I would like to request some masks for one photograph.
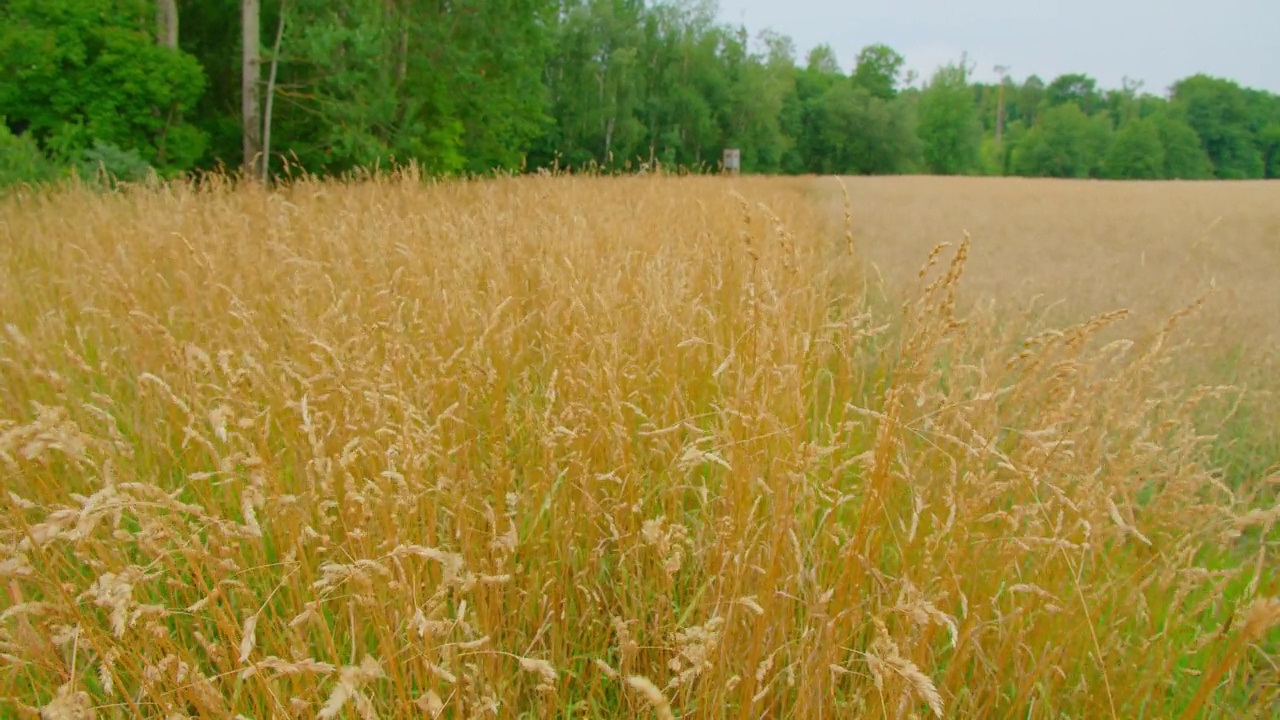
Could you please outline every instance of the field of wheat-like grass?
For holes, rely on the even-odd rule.
[[[1039,295],[1038,305],[1063,322],[1118,308],[1128,308],[1136,325],[1156,325],[1202,291],[1213,290],[1214,296],[1192,321],[1197,338],[1232,345],[1280,347],[1280,232],[1280,182],[1103,182],[1042,179],[879,177],[845,179],[861,244],[859,248],[897,293],[904,291],[923,257],[940,237],[950,237],[963,228],[974,237],[963,290],[977,298],[997,297],[1002,304],[1022,308]],[[836,180],[824,179],[829,200],[840,203]]]
[[[1202,408],[1230,406],[1234,388],[1184,383],[1176,368],[1195,362],[1181,311],[1128,334],[1110,311],[1055,329],[1017,303],[985,308],[965,301],[965,265],[985,240],[965,241],[963,221],[931,232],[895,299],[876,293],[865,247],[885,221],[864,212],[867,188],[850,184],[850,201],[813,179],[535,177],[438,184],[400,175],[349,183],[304,181],[271,192],[221,181],[104,195],[76,189],[0,200],[0,718],[525,718],[1269,718],[1280,703],[1280,582],[1274,570],[1275,480],[1229,483],[1217,467]]]
[[[1229,384],[1245,390],[1245,395],[1205,402],[1199,422],[1217,434],[1211,455],[1233,486],[1273,474],[1280,459],[1280,216],[1280,182],[1113,182],[1002,178],[843,178],[849,196],[859,255],[876,290],[897,302],[916,293],[919,262],[937,242],[967,230],[973,237],[960,294],[961,307],[985,306],[998,318],[1035,318],[1025,332],[1061,327],[1122,308],[1127,318],[1098,333],[1102,341],[1147,336],[1194,298],[1205,296],[1197,312],[1182,321],[1178,342],[1188,346],[1172,367],[1182,384]],[[833,179],[821,179],[822,198],[830,214],[841,212],[841,186]]]

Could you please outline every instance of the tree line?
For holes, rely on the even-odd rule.
[[[801,59],[788,36],[720,22],[712,0],[82,0],[6,0],[0,14],[0,184],[56,178],[70,171],[129,179],[235,167],[260,178],[301,173],[332,174],[412,162],[433,175],[549,168],[627,170],[657,166],[715,171],[726,148],[740,148],[743,173],[964,174],[1133,179],[1280,178],[1280,96],[1207,75],[1188,76],[1158,95],[1127,79],[1121,88],[1104,89],[1085,73],[975,83],[972,64],[964,57],[921,79],[905,71],[905,57],[882,43],[864,48],[846,70],[829,46],[818,46]]]

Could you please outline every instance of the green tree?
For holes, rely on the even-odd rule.
[[[993,161],[998,164],[999,170],[997,174],[1004,175],[1017,175],[1013,162],[1015,149],[1019,147],[1029,132],[1027,124],[1022,118],[1011,122],[1006,125],[1004,138],[998,154],[994,153],[995,149],[993,145]]]
[[[204,90],[204,73],[194,57],[156,44],[153,6],[143,0],[11,0],[0,6],[0,19],[5,29],[0,35],[0,74],[7,78],[0,86],[0,114],[65,164],[76,164],[99,143],[136,151],[145,161],[164,171],[188,170],[204,152],[206,135],[184,119]]]
[[[796,71],[791,93],[784,99],[782,129],[793,140],[792,149],[784,159],[784,171],[791,173],[823,173],[824,153],[829,152],[828,143],[833,134],[826,128],[832,117],[827,92],[837,85],[848,82],[848,78],[842,74],[833,52],[829,46],[821,45],[810,51],[805,66]]]
[[[583,3],[564,3],[552,43],[557,50],[551,57],[547,68],[552,116],[556,118],[550,155],[573,168],[592,162],[609,163],[612,158],[630,159],[649,155],[648,130],[641,119],[649,109],[654,115],[669,108],[653,106],[646,108],[646,94],[657,88],[660,73],[666,68],[666,18],[655,17],[647,26],[641,4],[622,0],[591,0]],[[548,156],[545,149],[538,158]]]
[[[816,105],[816,136],[810,148],[815,154],[816,164],[815,171],[828,174],[892,174],[905,172],[913,168],[920,156],[920,143],[914,131],[914,119],[909,105],[899,100],[886,100],[874,96],[866,89],[847,82],[837,82],[830,86]]]
[[[1251,118],[1246,93],[1234,82],[1204,75],[1196,75],[1180,81],[1173,86],[1172,99],[1173,110],[1197,133],[1213,166],[1214,175],[1221,179],[1263,178],[1264,161],[1250,126]]]
[[[547,120],[541,71],[547,46],[539,19],[548,7],[539,0],[460,0],[449,5],[368,0],[339,4],[324,0],[295,0],[281,70],[281,85],[289,90],[275,132],[281,152],[299,157],[307,168],[337,172],[359,167],[415,161],[430,172],[445,173],[519,167],[532,140],[544,132]]]
[[[1163,152],[1164,166],[1162,176],[1167,179],[1184,179],[1191,180],[1206,179],[1213,176],[1212,164],[1196,131],[1185,122],[1166,113],[1153,118],[1159,131]]]
[[[726,34],[722,42],[722,56],[729,85],[726,104],[721,107],[720,117],[725,146],[739,148],[742,152],[742,172],[777,173],[780,169],[791,142],[781,128],[783,104],[794,83],[794,67],[782,48],[776,46],[776,37],[763,36],[763,51],[749,52],[746,29],[741,27],[735,35]]]
[[[1088,161],[1088,177],[1095,178],[1105,178],[1105,161],[1115,137],[1115,122],[1108,111],[1104,110],[1090,118],[1085,136],[1086,150],[1086,157]]]
[[[924,164],[929,172],[942,175],[964,174],[978,167],[981,138],[981,127],[975,103],[967,81],[968,70],[962,65],[948,65],[939,69],[919,96],[918,113],[919,123],[918,128]]]
[[[1106,176],[1116,179],[1157,179],[1163,177],[1165,169],[1164,150],[1159,128],[1156,121],[1148,119],[1137,119],[1124,124],[1117,134],[1105,161]]]
[[[1070,177],[1280,177],[1280,97],[1201,75],[1180,81],[1169,100],[1142,93],[1140,82],[1106,90],[1082,72],[994,85],[971,84],[965,64],[943,66],[918,90],[901,54],[883,43],[866,45],[846,73],[830,46],[818,46],[798,63],[791,39],[767,29],[753,37],[746,28],[720,23],[714,0],[351,0],[249,0],[262,29],[258,45],[266,78],[249,78],[250,97],[262,96],[272,166],[325,174],[413,160],[429,172],[445,174],[561,165],[622,170],[650,161],[708,170],[717,167],[724,147],[740,148],[745,172],[939,173],[1028,174]],[[0,113],[7,115],[9,165],[44,173],[29,153],[34,146],[57,172],[106,166],[115,177],[239,165],[242,152],[242,0],[8,0],[0,4]],[[272,41],[287,14],[283,44]],[[1002,103],[1004,138],[995,137]]]
[[[1262,158],[1264,176],[1268,178],[1280,178],[1280,96],[1263,91],[1250,89],[1245,91],[1250,119],[1250,130],[1255,139],[1255,144]]]
[[[1075,104],[1087,115],[1092,115],[1104,106],[1103,95],[1098,91],[1096,80],[1088,75],[1079,73],[1071,73],[1056,77],[1045,89],[1044,100],[1050,109],[1067,104]]]
[[[186,117],[199,128],[207,139],[205,152],[197,159],[196,167],[205,169],[240,165],[242,149],[241,102],[241,27],[240,0],[181,0],[178,4],[182,22],[179,43],[181,50],[197,59],[203,69],[206,90]],[[266,27],[274,27],[277,17],[275,0],[267,0],[263,21]],[[290,95],[285,108],[277,108],[277,114],[287,117],[301,100]],[[282,123],[278,116],[273,122],[278,126]]]
[[[1010,120],[1022,120],[1027,127],[1034,125],[1038,117],[1038,112],[1044,100],[1046,90],[1043,80],[1034,74],[1027,78],[1010,99],[1007,110]]]
[[[464,65],[471,68],[447,91],[460,98],[459,113],[463,128],[463,146],[469,172],[482,172],[494,168],[517,170],[524,160],[525,149],[550,126],[549,99],[542,72],[552,48],[546,28],[555,6],[547,0],[471,0],[466,3],[452,3],[455,8],[447,18],[434,13],[423,20],[428,26],[457,18],[453,33]],[[448,74],[450,66],[447,62],[435,62],[415,69],[421,74]],[[425,39],[432,42],[434,34]]]
[[[862,49],[857,58],[856,65],[852,78],[855,85],[864,89],[873,97],[886,101],[893,99],[897,93],[898,86],[901,81],[905,58],[890,47],[883,44],[873,44]]]
[[[1008,147],[1008,141],[1007,136],[1000,146],[996,144],[994,134],[988,134],[983,137],[980,148],[979,157],[979,165],[974,174],[986,176],[999,176],[1004,174],[1004,162],[1005,152],[1001,145]]]
[[[1083,178],[1100,175],[1103,161],[1106,156],[1110,130],[1110,121],[1104,117],[1090,119],[1076,103],[1066,103],[1044,111],[1039,121],[1018,143],[1013,153],[1012,162],[1015,173],[1019,175],[1040,177]]]
[[[813,47],[807,57],[807,69],[813,72],[833,77],[841,75],[841,70],[837,56],[833,48],[829,45],[824,43]]]
[[[722,53],[726,32],[715,25],[715,7],[704,2],[677,6],[680,13],[681,32],[673,44],[676,49],[672,62],[667,65],[664,79],[673,114],[667,126],[670,130],[668,145],[676,147],[679,164],[690,168],[714,165],[720,161],[724,143],[724,112],[728,104],[731,79]]]
[[[1116,124],[1116,130],[1132,120],[1143,116],[1144,98],[1149,97],[1141,94],[1142,82],[1124,78],[1122,87],[1117,89],[1109,89],[1102,93],[1103,101],[1103,106]]]
[[[1280,123],[1266,126],[1259,134],[1259,139],[1264,161],[1265,176],[1270,179],[1280,178]]]

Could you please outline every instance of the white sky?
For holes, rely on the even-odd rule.
[[[1005,64],[1016,81],[1036,73],[1047,83],[1060,74],[1079,71],[1095,77],[1102,88],[1119,88],[1124,77],[1145,82],[1142,90],[1162,96],[1174,81],[1199,72],[1232,79],[1246,86],[1280,93],[1280,0],[965,0],[878,0],[718,0],[723,21],[745,25],[752,35],[767,27],[793,38],[800,63],[814,45],[829,43],[845,71],[850,70],[861,47],[878,42],[887,43],[906,58],[907,66],[926,79],[939,65],[958,61],[966,50],[978,81],[995,81],[994,65]]]

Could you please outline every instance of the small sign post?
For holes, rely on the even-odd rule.
[[[739,149],[733,148],[724,149],[723,162],[723,171],[729,174],[736,175],[740,174],[740,164],[741,154]]]

